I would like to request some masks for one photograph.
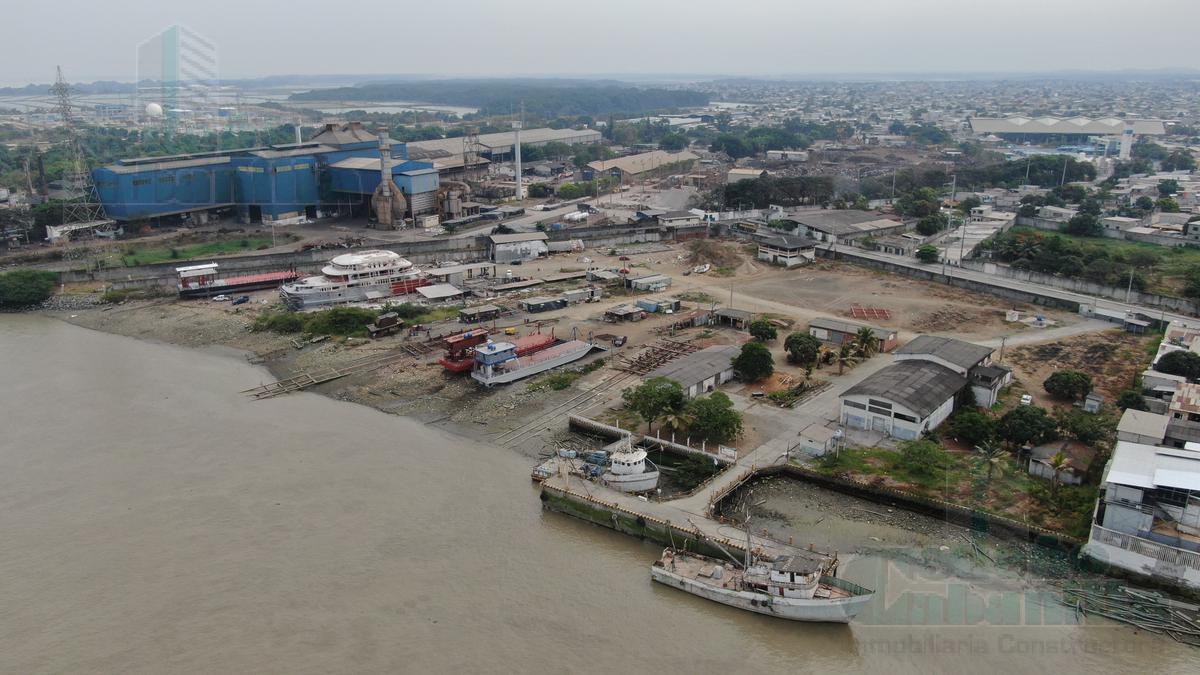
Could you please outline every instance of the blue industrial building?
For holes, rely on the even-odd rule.
[[[370,215],[370,199],[381,178],[380,144],[376,136],[356,122],[343,125],[329,125],[305,143],[163,157],[128,159],[94,170],[93,179],[108,218],[119,221],[147,220],[185,214],[207,214],[223,210],[235,210],[242,222],[282,223],[334,214],[365,216]],[[407,198],[408,217],[437,212],[438,173],[431,162],[409,161],[405,144],[394,143],[391,150],[393,180]]]

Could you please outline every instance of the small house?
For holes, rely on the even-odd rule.
[[[836,444],[839,439],[837,431],[816,423],[809,425],[799,432],[799,440],[796,449],[805,454],[812,456],[822,456],[835,449]]]
[[[489,304],[473,307],[469,307],[461,309],[458,314],[459,322],[466,324],[471,324],[484,322],[493,320],[500,316],[502,309],[494,305]]]
[[[651,292],[664,290],[670,286],[672,282],[671,277],[663,274],[653,274],[640,277],[627,279],[626,283],[629,288],[638,291],[647,291]]]
[[[530,313],[537,313],[561,309],[567,306],[567,300],[562,297],[532,297],[522,300],[520,303],[521,309]]]
[[[635,302],[636,306],[649,312],[654,313],[666,313],[668,314],[678,312],[681,308],[681,303],[678,299],[672,298],[657,298],[655,299],[640,299]]]
[[[646,315],[646,311],[636,306],[626,304],[622,304],[610,308],[605,311],[604,320],[610,323],[617,323],[629,321],[640,321],[644,319]]]

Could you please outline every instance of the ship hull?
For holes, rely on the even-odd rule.
[[[512,369],[495,370],[489,375],[477,369],[471,372],[472,377],[485,386],[490,386],[509,383],[544,372],[581,359],[591,351],[592,346],[585,343],[580,343],[580,347],[554,356]]]
[[[293,272],[283,272],[228,279],[219,279],[210,284],[199,286],[177,286],[180,298],[206,298],[224,294],[233,294],[242,292],[274,288],[297,278],[297,274]]]
[[[872,598],[874,594],[858,595],[846,598],[830,599],[807,599],[772,597],[766,594],[720,588],[693,580],[656,565],[651,568],[651,578],[655,581],[706,599],[743,610],[794,621],[828,623],[849,623]]]

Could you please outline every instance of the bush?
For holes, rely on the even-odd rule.
[[[1131,409],[1141,411],[1147,411],[1148,407],[1140,390],[1131,389],[1122,392],[1116,402],[1117,407],[1122,410]]]
[[[911,476],[927,478],[935,478],[941,476],[949,462],[949,455],[936,443],[930,440],[922,439],[902,443],[900,447],[900,456],[896,464]]]
[[[952,432],[956,438],[972,447],[982,444],[992,439],[995,434],[995,422],[991,417],[977,410],[965,409],[955,415],[951,422]]]
[[[344,336],[359,335],[365,335],[367,325],[375,321],[377,315],[376,311],[353,307],[337,307],[309,314],[304,323],[304,332],[316,335],[340,335]]]
[[[282,334],[300,333],[304,327],[305,315],[300,313],[283,310],[283,311],[264,312],[257,317],[252,327],[253,331],[269,331]]]
[[[51,297],[58,282],[58,277],[55,273],[41,270],[22,269],[0,274],[0,306],[22,307],[38,304]]]
[[[932,245],[927,244],[919,247],[915,253],[915,256],[920,262],[928,264],[937,262],[940,256],[938,249]]]

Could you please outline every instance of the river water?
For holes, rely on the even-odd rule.
[[[647,570],[659,547],[542,510],[528,479],[529,461],[507,450],[480,445],[403,418],[306,393],[251,403],[237,393],[270,378],[235,355],[180,348],[98,333],[41,317],[9,315],[0,320],[0,673],[122,672],[806,672],[1193,671],[1196,653],[1163,639],[1108,625],[1079,626],[1012,589],[917,578],[877,557],[847,561],[842,575],[881,590],[866,617],[850,626],[803,625],[750,615],[651,584]]]

